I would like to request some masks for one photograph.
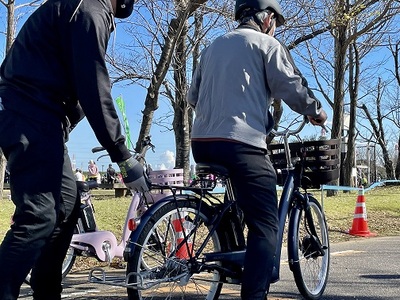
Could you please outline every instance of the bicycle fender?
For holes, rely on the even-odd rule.
[[[139,226],[135,230],[131,232],[124,251],[124,261],[129,261],[130,257],[134,252],[135,245],[144,227],[149,221],[157,210],[158,210],[165,205],[171,202],[171,201],[175,201],[173,195],[169,195],[156,202],[149,207],[141,217]],[[190,195],[176,195],[175,198],[178,199],[186,199],[184,200],[190,199]]]

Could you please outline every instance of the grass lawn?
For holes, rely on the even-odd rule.
[[[364,194],[367,214],[368,226],[369,230],[380,236],[400,235],[400,186],[388,186],[386,187],[378,187]],[[356,201],[359,193],[355,192],[347,193],[339,192],[337,196],[331,197],[324,197],[324,207],[330,232],[330,238],[334,243],[337,239],[344,240],[352,238],[349,234],[342,233],[351,228],[354,215]],[[320,192],[314,195],[319,199],[321,198]]]

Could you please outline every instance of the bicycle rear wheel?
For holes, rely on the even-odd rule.
[[[292,210],[289,225],[288,254],[290,266],[293,273],[296,284],[300,292],[305,299],[315,300],[320,298],[325,290],[328,278],[330,259],[330,250],[329,245],[328,230],[324,214],[318,201],[310,195],[309,197],[310,212],[312,217],[313,225],[310,224],[303,208],[295,207]],[[312,230],[310,230],[310,225],[315,227],[315,231],[316,235],[312,234]]]
[[[156,210],[150,220],[145,226],[135,244],[135,249],[127,265],[128,282],[138,288],[128,288],[128,300],[161,299],[218,299],[222,287],[221,274],[212,267],[207,267],[202,261],[202,254],[196,259],[192,256],[198,251],[210,229],[206,226],[212,217],[209,207],[203,202],[199,208],[198,200],[190,199],[168,203]],[[215,231],[211,238],[206,245],[202,253],[209,253],[221,251],[224,247],[222,240]],[[183,231],[185,236],[192,234],[182,245]]]
[[[70,246],[68,249],[62,265],[62,278],[65,278],[72,268],[74,264],[76,257],[74,248]],[[25,277],[24,281],[26,284],[30,285],[31,276],[31,272]]]

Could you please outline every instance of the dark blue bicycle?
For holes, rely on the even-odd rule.
[[[243,261],[246,247],[245,228],[241,212],[236,203],[227,170],[221,166],[197,164],[198,179],[193,187],[168,187],[173,194],[152,205],[140,219],[135,220],[136,228],[131,234],[124,256],[128,263],[126,283],[129,299],[218,299],[224,284],[240,284]],[[337,140],[288,143],[289,137],[298,134],[306,123],[305,120],[297,130],[286,130],[275,134],[282,137],[283,143],[270,145],[271,159],[280,179],[284,183],[279,204],[279,239],[273,276],[275,281],[279,281],[279,274],[281,247],[285,242],[288,252],[288,262],[298,288],[305,299],[320,299],[325,289],[328,278],[330,258],[328,231],[324,213],[319,203],[306,189],[318,187],[338,177],[339,151],[339,144]],[[217,184],[225,185],[225,195],[222,199],[211,192]],[[154,186],[159,189],[166,186]]]

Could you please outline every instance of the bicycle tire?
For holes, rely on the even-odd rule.
[[[326,287],[329,272],[330,258],[330,252],[328,230],[325,216],[319,203],[314,197],[309,196],[310,213],[312,213],[313,221],[318,237],[324,251],[324,255],[319,255],[308,229],[309,226],[306,221],[304,208],[299,206],[294,206],[291,212],[288,233],[288,253],[290,268],[293,274],[297,288],[305,299],[313,300],[320,299]]]
[[[67,253],[64,259],[62,267],[62,279],[64,279],[68,274],[72,268],[74,264],[76,257],[74,248],[70,246],[67,251]],[[25,277],[24,282],[30,286],[31,272]]]
[[[186,247],[186,251],[196,252],[206,236],[209,232],[209,228],[205,224],[211,221],[212,215],[209,206],[204,203],[200,206],[194,198],[168,203],[157,209],[145,226],[135,242],[135,249],[127,263],[127,276],[129,283],[134,285],[139,283],[141,277],[143,285],[161,282],[145,290],[128,288],[128,300],[160,299],[204,299],[213,300],[218,299],[222,288],[223,276],[216,270],[212,271],[202,270],[193,271],[193,262],[189,265],[189,259],[182,254],[178,257],[178,251],[174,254],[177,249],[177,232],[171,222],[179,211],[180,216],[185,215],[186,228],[190,228],[193,233],[190,249]],[[225,247],[223,238],[215,231],[202,252],[207,253],[220,251]],[[180,280],[171,279],[178,276],[183,276]],[[128,275],[133,272],[142,276],[136,275],[132,276]],[[168,277],[169,281],[160,283]],[[200,256],[198,262],[203,258]]]

